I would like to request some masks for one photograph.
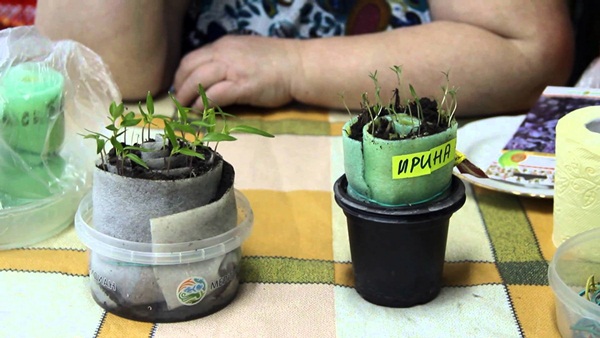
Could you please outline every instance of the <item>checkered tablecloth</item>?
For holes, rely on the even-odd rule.
[[[365,302],[353,288],[352,268],[344,215],[333,199],[332,184],[342,173],[341,126],[348,118],[347,113],[324,111],[301,107],[290,107],[272,112],[243,109],[234,111],[244,123],[260,127],[277,135],[275,139],[239,134],[239,142],[219,144],[218,150],[236,169],[236,186],[250,201],[255,217],[252,233],[243,245],[242,282],[237,298],[223,310],[204,318],[180,323],[158,324],[132,321],[107,313],[95,303],[90,294],[86,249],[79,240],[72,226],[53,238],[22,249],[0,251],[0,337],[436,337],[557,337],[553,293],[548,285],[547,268],[555,249],[551,241],[552,225],[552,200],[527,198],[487,190],[467,184],[466,205],[451,217],[444,275],[444,286],[439,296],[428,304],[404,309],[385,308]]]

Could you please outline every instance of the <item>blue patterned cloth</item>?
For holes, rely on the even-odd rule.
[[[184,49],[190,50],[213,41],[226,34],[244,34],[291,38],[307,38],[362,34],[431,22],[427,0],[350,0],[346,1],[336,0],[228,0],[220,1],[206,0],[193,2],[189,9],[185,24]]]

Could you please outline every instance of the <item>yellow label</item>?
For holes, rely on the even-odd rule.
[[[455,151],[455,165],[459,165],[460,164],[465,160],[466,160],[466,156],[462,153],[458,151]]]
[[[445,143],[428,151],[397,156],[392,157],[392,179],[400,179],[428,175],[455,160],[455,153],[456,139],[453,139]]]

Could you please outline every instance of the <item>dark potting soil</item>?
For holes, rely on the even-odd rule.
[[[169,167],[168,163],[169,159],[171,163],[178,163],[177,158],[183,156],[187,157],[183,164],[191,169],[184,174],[178,175],[173,175],[172,172],[168,175],[155,170],[150,170],[129,159],[124,159],[123,171],[118,173],[123,176],[135,178],[155,180],[172,180],[183,179],[191,177],[199,176],[207,172],[212,168],[220,161],[222,161],[222,157],[212,149],[208,147],[197,147],[196,152],[203,155],[205,159],[179,154],[173,155],[172,158],[165,156],[165,166],[164,171],[182,168],[182,166],[173,165],[173,167]],[[108,154],[108,164],[116,167],[121,165],[120,160],[116,155],[116,150],[112,147]],[[141,157],[141,151],[132,149],[131,153]],[[103,170],[107,170],[106,166],[101,164],[96,167]],[[166,149],[170,152],[172,147],[169,143]],[[140,144],[135,144],[134,147],[140,147]]]
[[[443,131],[448,128],[448,119],[444,116],[440,116],[438,109],[437,101],[426,98],[420,98],[419,102],[421,106],[422,117],[420,126],[414,128],[407,135],[401,135],[394,130],[393,123],[387,119],[377,119],[374,123],[376,129],[371,133],[375,137],[388,140],[410,139],[435,134]],[[394,114],[394,112],[399,113],[404,112],[417,118],[418,105],[415,101],[411,102],[408,107],[400,103],[399,94],[397,88],[394,92],[394,102],[393,106],[385,106],[377,117],[381,117]],[[358,116],[357,122],[352,125],[350,138],[361,141],[363,136],[363,127],[372,121],[374,117],[368,111],[376,112],[376,108],[363,106]]]

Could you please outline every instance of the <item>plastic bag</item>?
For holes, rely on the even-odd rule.
[[[101,131],[106,123],[105,117],[111,102],[122,100],[119,91],[108,69],[99,56],[86,47],[76,42],[68,40],[53,42],[43,36],[31,25],[0,30],[0,210],[23,205],[48,198],[69,194],[80,196],[91,186],[91,171],[96,155],[94,142],[84,140],[81,134],[87,130]]]
[[[585,88],[600,88],[600,57],[598,57],[590,63],[590,64],[583,73],[574,87]]]

